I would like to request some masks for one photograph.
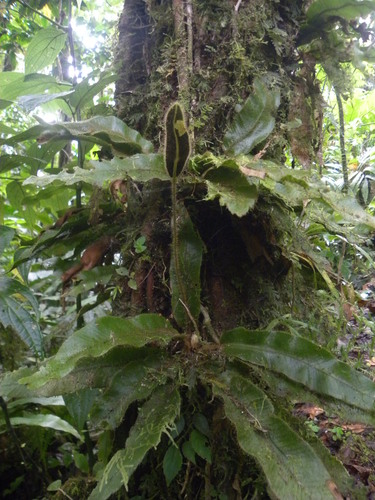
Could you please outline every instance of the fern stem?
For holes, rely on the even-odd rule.
[[[187,304],[187,300],[186,291],[183,282],[178,251],[178,240],[177,217],[177,179],[176,175],[173,175],[172,180],[172,243],[174,263],[177,282],[180,295],[181,294],[183,302]]]

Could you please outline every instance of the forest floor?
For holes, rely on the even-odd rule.
[[[361,423],[348,423],[343,421],[336,415],[326,413],[322,408],[310,403],[295,404],[294,414],[305,419],[305,423],[319,438],[322,442],[344,465],[346,469],[359,485],[365,485],[368,499],[375,500],[375,428]],[[367,373],[375,382],[375,278],[363,285],[361,294],[364,298],[355,307],[349,306],[345,312],[348,321],[345,335],[339,337],[337,346],[341,357],[361,371]]]

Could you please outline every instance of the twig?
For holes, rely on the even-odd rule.
[[[63,26],[52,19],[48,17],[36,9],[32,7],[26,2],[25,2],[22,0],[17,0],[19,4],[20,4],[29,9],[40,16],[41,17],[45,19],[52,24],[65,31],[66,32],[68,32],[68,27]]]
[[[180,495],[181,496],[183,495],[189,483],[189,478],[191,466],[191,462],[189,460],[187,466],[186,471],[185,478],[183,486],[181,490]]]
[[[240,6],[242,2],[242,0],[238,0],[235,6],[235,11],[237,15]]]
[[[72,500],[74,499],[63,490],[64,489],[58,488],[58,490],[56,491],[58,491],[70,500]]]
[[[204,325],[206,328],[211,337],[216,344],[220,344],[220,340],[212,326],[211,320],[208,312],[206,308],[202,305],[201,306],[200,310],[203,316]]]

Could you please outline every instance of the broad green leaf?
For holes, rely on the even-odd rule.
[[[178,204],[177,209],[178,233],[176,249],[172,247],[170,266],[170,277],[172,293],[172,312],[179,326],[184,327],[190,323],[189,313],[196,320],[200,312],[200,275],[203,252],[204,249],[202,240],[196,231],[188,213],[186,209],[182,204]]]
[[[24,196],[24,191],[20,183],[16,181],[13,181],[6,185],[6,191],[7,197],[10,203],[14,208],[19,210],[22,209],[22,205]]]
[[[15,134],[15,130],[8,126],[3,123],[0,123],[0,133],[3,134],[7,135],[11,135]],[[0,73],[0,78],[2,74],[3,73]]]
[[[127,409],[131,403],[137,400],[143,400],[148,398],[156,387],[165,383],[167,376],[172,374],[161,369],[162,363],[162,357],[155,354],[146,358],[140,363],[139,360],[132,361],[122,368],[118,369],[112,379],[109,387],[103,393],[97,405],[94,407],[91,418],[91,422],[101,424],[106,421],[111,428],[115,429],[121,422]]]
[[[66,375],[60,378],[51,378],[40,388],[33,390],[32,394],[36,394],[40,397],[50,397],[56,395],[63,395],[73,393],[87,388],[100,389],[108,392],[108,403],[101,408],[95,403],[91,413],[90,420],[100,423],[106,420],[113,407],[111,396],[110,387],[113,379],[116,373],[121,370],[129,363],[134,361],[141,365],[149,357],[156,358],[160,358],[160,349],[149,347],[137,348],[126,346],[120,346],[112,349],[102,356],[94,358],[89,356],[79,360],[74,368]],[[99,403],[100,397],[97,402]]]
[[[246,453],[256,458],[264,472],[273,498],[303,500],[308,499],[315,500],[335,498],[333,493],[334,483],[323,464],[312,448],[283,421],[273,414],[273,406],[265,394],[248,380],[232,371],[227,371],[219,380],[212,380],[215,395],[223,398],[226,417],[234,424],[239,444]]]
[[[210,437],[211,433],[209,425],[206,416],[201,413],[195,413],[193,417],[193,424],[196,429],[202,434],[208,437]]]
[[[353,196],[344,195],[334,192],[324,191],[322,194],[322,200],[333,208],[337,214],[335,218],[336,222],[340,224],[364,224],[375,230],[375,217],[366,212],[363,208]]]
[[[30,166],[34,169],[45,167],[48,163],[40,159],[30,156],[20,155],[2,154],[0,158],[0,173],[8,172],[14,168],[18,167],[22,168],[26,165]]]
[[[36,125],[23,132],[17,134],[13,136],[6,139],[0,139],[0,144],[16,145],[17,144],[24,141],[36,139],[38,138],[41,142],[46,142],[52,140],[67,140],[71,138],[71,134],[65,129],[63,125],[57,124],[53,124],[53,125],[45,123],[46,124],[42,124]]]
[[[154,149],[151,142],[143,138],[139,132],[129,127],[121,120],[114,116],[97,116],[81,122],[70,122],[63,125],[70,132],[73,137],[88,136],[92,136],[112,146],[115,152],[119,154],[151,153]]]
[[[19,300],[15,300],[11,295],[22,295],[28,302],[32,306],[38,317],[39,311],[37,300],[29,289],[16,280],[1,275],[0,280],[0,322],[5,327],[11,327],[20,337],[26,344],[30,348],[39,356],[43,356],[43,340],[41,331],[37,322]]]
[[[79,434],[76,429],[67,422],[59,417],[55,415],[51,414],[30,414],[25,413],[23,417],[14,417],[10,418],[12,426],[26,425],[27,426],[36,426],[43,427],[65,432],[71,434],[78,439],[83,440]]]
[[[3,99],[0,99],[0,110],[6,109],[8,107],[12,104],[12,101],[7,100]]]
[[[12,86],[19,82],[19,81],[23,81],[24,77],[24,73],[16,72],[1,72],[0,75],[0,95],[4,98],[9,98],[6,94],[5,90],[7,87]]]
[[[74,393],[68,394],[64,396],[64,401],[70,415],[72,416],[77,429],[80,431],[83,429],[95,399],[97,395],[97,391],[93,390],[89,388],[90,389],[82,389]]]
[[[37,74],[24,75],[24,73],[8,72],[2,72],[0,75],[0,95],[2,99],[13,101],[19,96],[31,94],[43,94],[46,90],[49,93],[61,92],[70,89],[70,85],[57,83],[57,79],[49,75]]]
[[[37,300],[32,290],[15,279],[12,279],[6,276],[0,276],[0,296],[21,295],[29,302],[33,309],[38,319],[39,319],[39,305]]]
[[[181,469],[183,460],[182,455],[179,449],[175,445],[171,445],[168,449],[164,457],[163,462],[163,471],[166,479],[167,485],[168,487]]]
[[[310,22],[320,20],[320,22],[325,21],[331,17],[334,18],[341,17],[349,21],[360,17],[364,17],[372,13],[375,8],[375,1],[357,0],[315,0],[310,6],[306,13],[307,21]]]
[[[4,327],[11,327],[25,343],[30,348],[37,354],[42,357],[43,353],[43,338],[38,324],[26,309],[18,302],[11,297],[0,295],[0,323],[2,323]]]
[[[97,81],[94,83],[91,82],[96,75],[90,75],[86,78],[77,84],[75,88],[73,93],[67,98],[67,100],[71,106],[76,109],[83,109],[87,105],[92,105],[93,97],[100,93],[100,92],[110,84],[114,82],[118,77],[117,75],[112,73],[112,71],[107,71],[99,74]]]
[[[106,467],[99,483],[90,496],[88,500],[105,500],[123,486],[127,488],[129,479],[135,470],[142,461],[149,450],[156,447],[159,443],[163,432],[172,426],[180,410],[180,397],[178,391],[173,387],[168,385],[160,387],[156,390],[148,401],[140,408],[137,420],[130,432],[129,437],[125,444],[125,449],[117,452]]]
[[[49,359],[45,365],[41,367],[38,372],[22,381],[24,383],[28,383],[30,387],[40,387],[52,379],[64,377],[74,368],[78,360],[85,357],[97,357],[102,356],[114,347],[124,345],[135,347],[141,347],[153,341],[167,344],[177,333],[171,326],[167,320],[157,314],[144,314],[128,319],[106,316],[98,319],[72,334],[62,345],[54,357]]]
[[[54,492],[58,491],[61,487],[62,483],[60,479],[55,481],[54,481],[48,485],[47,490],[48,491]]]
[[[229,160],[225,162],[217,168],[210,169],[204,176],[205,181],[208,188],[207,199],[212,199],[219,198],[220,205],[225,206],[231,213],[240,217],[244,216],[247,212],[253,208],[258,198],[258,191],[256,186],[249,183],[245,176],[243,175],[238,166],[234,161]]]
[[[36,185],[42,187],[49,185],[55,182],[67,185],[72,185],[82,182],[102,187],[106,183],[118,179],[129,177],[135,181],[144,182],[154,179],[169,180],[165,171],[163,157],[159,154],[137,154],[132,156],[124,158],[115,158],[110,161],[90,161],[89,164],[95,168],[87,170],[78,167],[74,167],[74,173],[62,172],[56,175],[46,175],[42,177],[30,176],[24,181],[24,185]]]
[[[212,460],[211,455],[211,448],[207,437],[197,430],[194,429],[190,435],[190,442],[193,449],[196,454],[205,460],[210,464]]]
[[[35,394],[27,388],[24,384],[20,384],[19,381],[22,378],[30,375],[35,372],[35,367],[31,368],[23,367],[15,371],[3,373],[0,377],[0,396],[7,400],[29,398]]]
[[[57,56],[64,47],[67,36],[65,32],[50,25],[49,27],[42,29],[35,34],[27,48],[25,59],[25,71],[27,74],[36,73],[47,66],[52,64],[55,60]]]
[[[6,248],[8,248],[15,234],[15,229],[2,225],[0,225],[0,255],[3,255],[2,254]],[[0,282],[0,288],[1,286],[1,280]]]
[[[165,124],[165,132],[166,136],[165,145],[165,165],[170,178],[175,178],[180,175],[190,155],[190,141],[182,108],[179,103],[174,103],[169,109],[166,115]]]
[[[192,445],[190,439],[189,441],[185,441],[182,446],[182,451],[185,457],[186,458],[191,462],[195,464],[196,464],[195,452]]]
[[[318,393],[326,395],[372,413],[375,409],[374,395],[375,391],[375,383],[343,362],[339,361],[327,350],[301,337],[297,337],[285,332],[250,331],[243,328],[238,328],[224,333],[221,338],[225,353],[229,356],[237,358],[247,362],[266,367],[276,372],[280,373]]]
[[[29,95],[20,96],[16,101],[24,108],[26,112],[30,112],[35,108],[51,101],[65,97],[71,94],[74,90],[69,90],[67,91],[49,94]]]
[[[87,474],[89,473],[89,467],[88,460],[87,456],[81,453],[80,453],[76,450],[74,450],[73,453],[74,462],[76,467],[81,471]]]
[[[248,97],[242,108],[235,116],[232,124],[227,131],[224,137],[223,144],[227,153],[232,155],[247,154],[258,144],[266,139],[274,129],[276,112],[280,103],[280,93],[278,89],[269,89],[261,78],[256,78],[253,83],[254,93]]]

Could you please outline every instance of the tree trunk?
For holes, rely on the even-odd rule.
[[[194,154],[210,151],[217,155],[223,154],[222,139],[238,104],[242,104],[251,93],[254,79],[261,76],[270,88],[277,87],[281,90],[281,103],[272,136],[257,146],[256,152],[281,161],[288,142],[285,125],[290,118],[289,105],[294,87],[299,88],[308,80],[304,75],[295,77],[298,62],[295,44],[302,15],[302,1],[219,0],[126,0],[119,25],[119,41],[116,56],[120,76],[116,88],[118,115],[154,143],[156,150],[162,150],[164,142],[164,117],[171,104],[178,100],[185,110]],[[216,201],[201,203],[207,193],[198,185],[193,194],[188,185],[180,189],[177,196],[180,204],[186,208],[205,247],[201,272],[201,298],[202,306],[199,327],[206,340],[216,340],[222,332],[240,325],[253,329],[265,327],[269,322],[290,312],[303,297],[294,297],[295,275],[288,272],[292,264],[283,254],[280,241],[287,233],[292,239],[294,225],[282,206],[260,197],[255,208],[247,215],[241,218],[232,215]],[[160,181],[155,181],[142,186],[129,185],[126,231],[132,235],[145,237],[148,257],[135,259],[124,251],[124,266],[132,269],[136,290],[123,286],[124,292],[115,302],[115,314],[126,315],[149,311],[159,313],[173,320],[168,274],[171,250],[171,187]],[[223,420],[222,407],[204,408],[212,417],[214,464],[198,479],[187,470],[186,479],[178,498],[196,498],[202,481],[208,498],[213,484],[221,484],[221,491],[227,491],[230,498],[240,498],[239,478],[244,469],[256,469],[256,465],[244,457],[231,439],[231,430]],[[231,469],[224,473],[220,468],[224,454]]]
[[[241,104],[251,92],[253,79],[259,76],[265,77],[270,86],[281,86],[283,101],[278,119],[279,124],[286,121],[289,95],[293,86],[293,75],[297,64],[295,43],[303,1],[299,0],[287,1],[235,0],[146,0],[126,0],[119,26],[119,40],[116,57],[119,68],[119,79],[116,92],[119,116],[127,123],[136,128],[159,147],[163,140],[163,123],[165,112],[173,101],[180,100],[188,114],[195,152],[213,151],[221,153],[221,140],[236,105]],[[285,144],[285,138],[276,130],[270,150],[279,155]]]

